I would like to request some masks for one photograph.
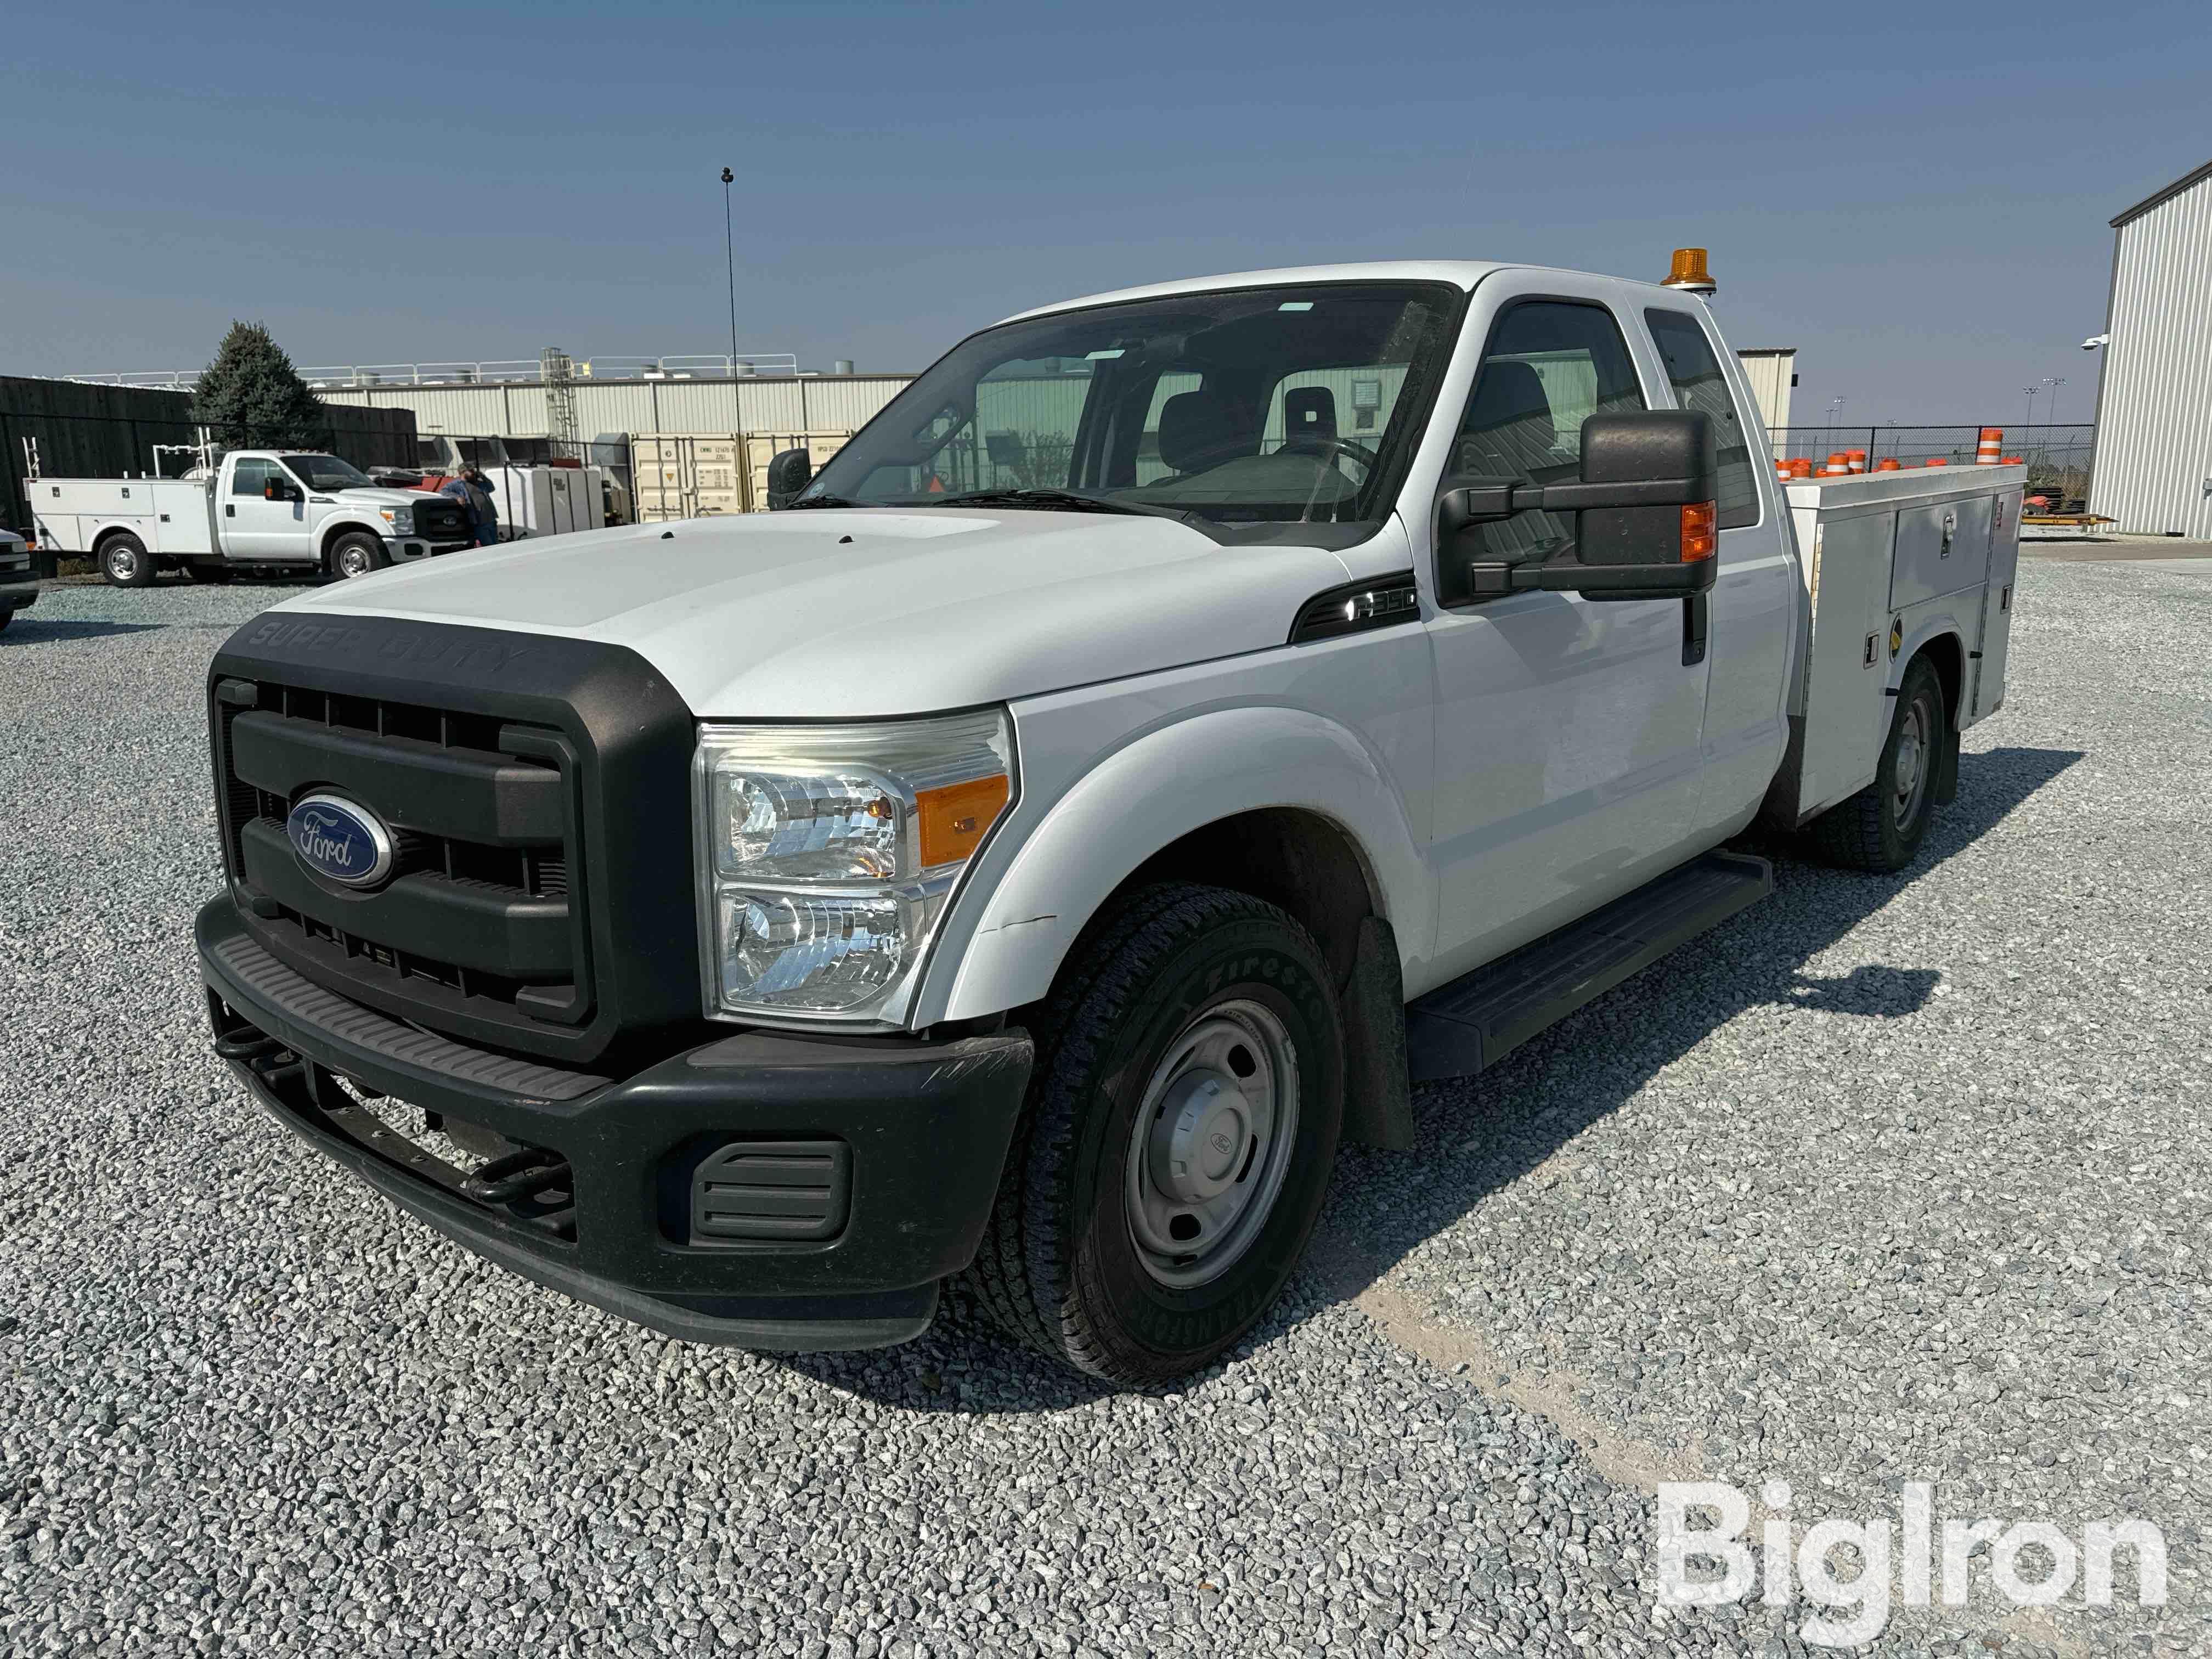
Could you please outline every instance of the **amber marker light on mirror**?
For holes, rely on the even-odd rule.
[[[1715,556],[1717,547],[1717,508],[1715,501],[1684,505],[1680,509],[1680,562],[1692,562]]]

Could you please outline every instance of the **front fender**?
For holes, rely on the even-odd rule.
[[[366,531],[385,542],[394,539],[392,530],[380,519],[362,516],[356,509],[344,509],[332,514],[317,524],[313,533],[313,546],[318,555],[326,555],[337,537],[352,531]]]
[[[1081,929],[1118,887],[1152,855],[1192,830],[1245,811],[1279,806],[1310,811],[1335,823],[1356,846],[1370,878],[1373,904],[1394,925],[1401,949],[1426,955],[1435,907],[1424,861],[1406,812],[1401,788],[1353,731],[1310,711],[1282,707],[1241,707],[1203,714],[1147,733],[1106,757],[1064,793],[1028,836],[996,883],[960,953],[942,1008],[927,1019],[984,1017],[1035,1000],[1045,994]]]

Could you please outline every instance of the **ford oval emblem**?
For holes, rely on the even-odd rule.
[[[380,881],[392,872],[395,847],[390,831],[375,815],[356,804],[331,793],[315,793],[304,797],[292,808],[286,823],[287,834],[297,858],[312,871],[329,879],[351,886],[366,887]]]

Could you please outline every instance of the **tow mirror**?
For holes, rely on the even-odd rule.
[[[1717,566],[1717,441],[1710,416],[1692,410],[1656,410],[1591,416],[1583,424],[1579,481],[1541,485],[1512,478],[1464,476],[1447,478],[1437,511],[1440,575],[1447,605],[1527,589],[1574,592],[1592,599],[1628,599],[1672,597],[1703,592],[1713,586]],[[1570,539],[1540,562],[1506,563],[1488,556],[1479,527],[1533,508],[1571,519]]]
[[[284,501],[295,499],[293,489],[285,480],[271,477],[264,479],[264,499],[271,501]]]
[[[779,452],[771,458],[767,469],[768,506],[771,511],[787,507],[811,483],[813,472],[808,450],[799,447]]]

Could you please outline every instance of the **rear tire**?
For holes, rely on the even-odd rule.
[[[1874,783],[1814,821],[1805,832],[1810,846],[1822,860],[1842,867],[1881,873],[1894,872],[1910,863],[1924,839],[1933,811],[1936,775],[1948,734],[1940,678],[1925,657],[1917,657],[1907,668],[1895,699],[1892,723],[1881,755]]]
[[[127,588],[142,588],[153,583],[155,573],[153,560],[138,538],[128,532],[119,532],[100,544],[100,561],[103,578],[112,586]]]
[[[1339,1011],[1322,957],[1304,927],[1277,907],[1229,890],[1182,884],[1144,887],[1114,902],[1080,938],[1033,1027],[1039,1057],[988,1228],[968,1279],[984,1312],[1014,1335],[1078,1371],[1126,1385],[1161,1383],[1205,1367],[1243,1335],[1273,1305],[1310,1237],[1336,1153],[1343,1108],[1344,1054]]]
[[[331,546],[327,559],[328,571],[332,579],[343,580],[368,574],[390,564],[389,557],[380,538],[366,532],[356,532],[341,535]]]

